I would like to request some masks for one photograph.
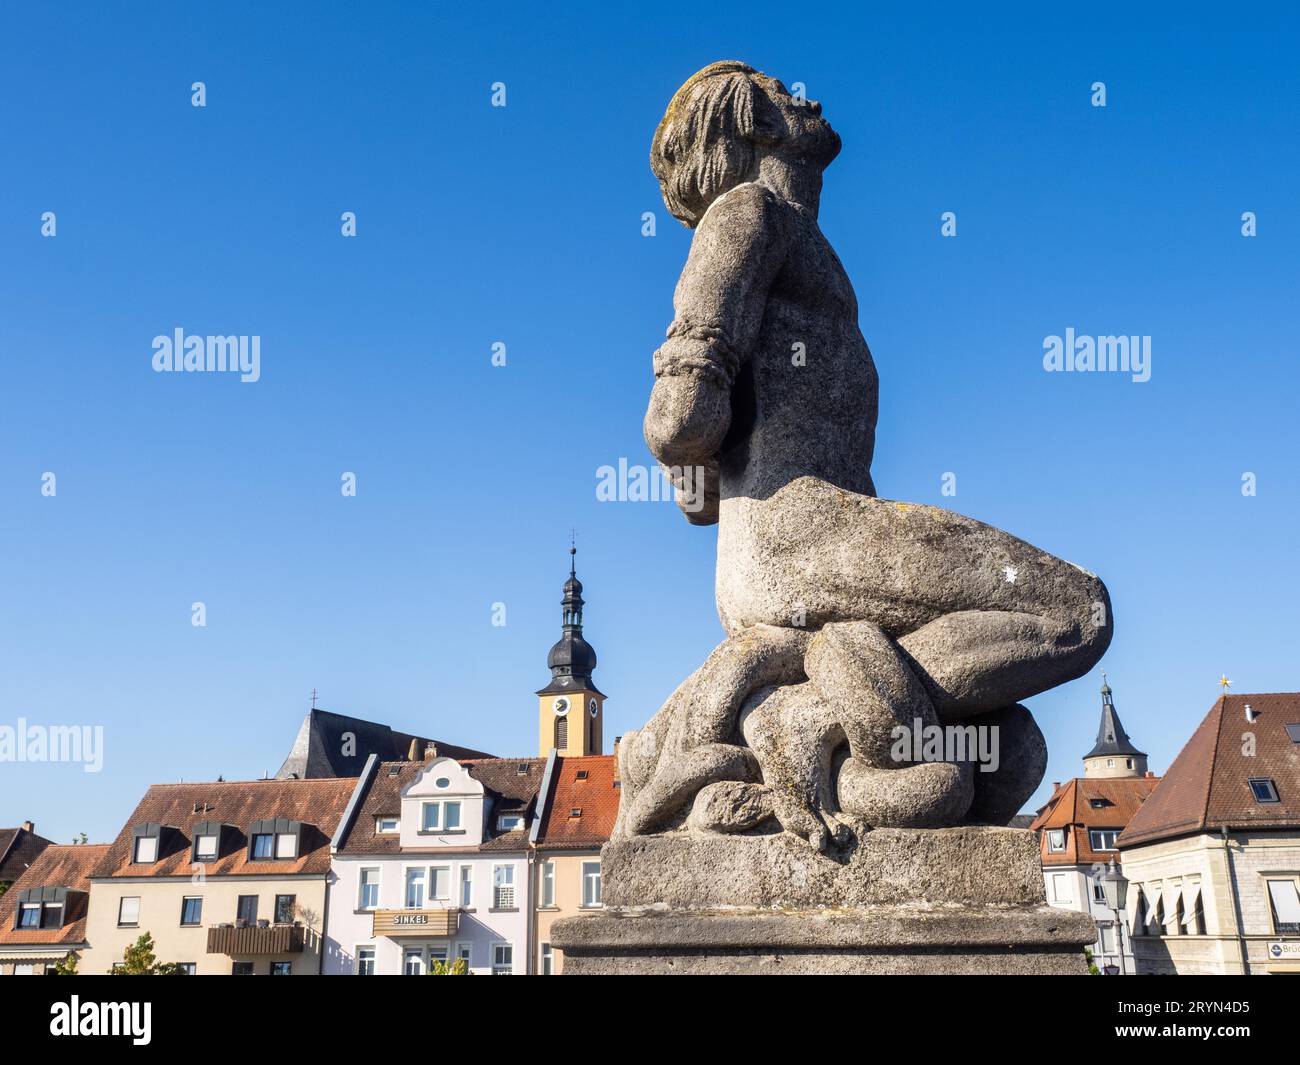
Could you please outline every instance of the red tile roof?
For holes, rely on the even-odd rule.
[[[198,869],[191,861],[194,824],[217,821],[234,829],[225,833],[220,858],[202,864],[206,876],[253,874],[283,876],[327,873],[330,866],[329,843],[356,784],[356,778],[323,779],[171,784],[151,786],[92,875],[96,877],[188,877]],[[294,860],[249,861],[247,832],[254,821],[279,818],[304,823],[299,856]],[[159,861],[148,865],[132,864],[133,826],[144,823],[159,823],[175,830],[163,842]]]
[[[551,796],[537,840],[538,849],[583,848],[598,847],[609,839],[617,816],[621,791],[614,783],[615,763],[613,754],[587,756],[557,757],[551,788]],[[579,816],[573,816],[573,810],[581,810]]]
[[[1105,863],[1116,856],[1114,851],[1093,851],[1089,833],[1091,829],[1123,829],[1135,816],[1159,783],[1159,778],[1150,776],[1138,778],[1075,778],[1059,786],[1029,827],[1039,833],[1043,865],[1071,865]],[[1064,852],[1048,851],[1048,829],[1064,829],[1066,848]]]
[[[41,853],[0,899],[0,946],[34,946],[84,943],[89,887],[88,876],[94,867],[108,852],[109,844],[83,845],[64,845],[50,844]],[[81,894],[73,898],[65,915],[65,922],[61,929],[15,929],[17,903],[20,893],[32,888],[63,887]]]
[[[1222,828],[1236,829],[1300,827],[1300,745],[1289,736],[1286,725],[1300,725],[1300,693],[1234,694],[1219,699],[1190,738],[1147,803],[1132,820],[1120,839],[1120,847]],[[1280,802],[1264,804],[1256,800],[1248,783],[1251,778],[1265,778],[1273,780]],[[1244,709],[1249,705],[1257,716],[1249,722]]]

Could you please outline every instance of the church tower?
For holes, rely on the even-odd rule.
[[[1113,702],[1112,692],[1103,670],[1102,703],[1101,718],[1095,747],[1083,757],[1085,778],[1143,778],[1147,771],[1147,755],[1139,750],[1132,744],[1121,723]]]
[[[571,573],[562,590],[562,637],[549,651],[547,663],[552,675],[549,684],[539,691],[539,754],[544,757],[554,749],[562,756],[579,756],[603,753],[603,704],[606,697],[595,686],[591,676],[597,663],[596,652],[582,636],[583,586],[576,576],[576,547],[571,547]]]

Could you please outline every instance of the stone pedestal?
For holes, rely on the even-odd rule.
[[[802,841],[789,836],[713,836],[682,833],[611,840],[602,853],[605,911],[559,921],[552,927],[551,946],[564,952],[565,974],[898,974],[902,973],[1085,974],[1084,947],[1096,939],[1095,923],[1085,914],[1051,908],[1045,904],[1037,841],[1028,830],[964,827],[936,830],[876,830],[865,834],[859,846],[837,859],[813,853]]]

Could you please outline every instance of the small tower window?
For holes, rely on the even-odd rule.
[[[555,719],[554,734],[555,740],[553,745],[557,748],[562,749],[568,747],[568,721],[567,717],[559,717]]]

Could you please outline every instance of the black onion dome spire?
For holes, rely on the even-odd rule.
[[[583,638],[582,628],[584,600],[582,596],[583,586],[576,576],[576,547],[570,547],[571,567],[569,578],[563,586],[562,609],[562,636],[548,652],[547,665],[552,675],[551,682],[537,694],[558,693],[585,690],[599,693],[590,677],[597,664],[595,649]]]

